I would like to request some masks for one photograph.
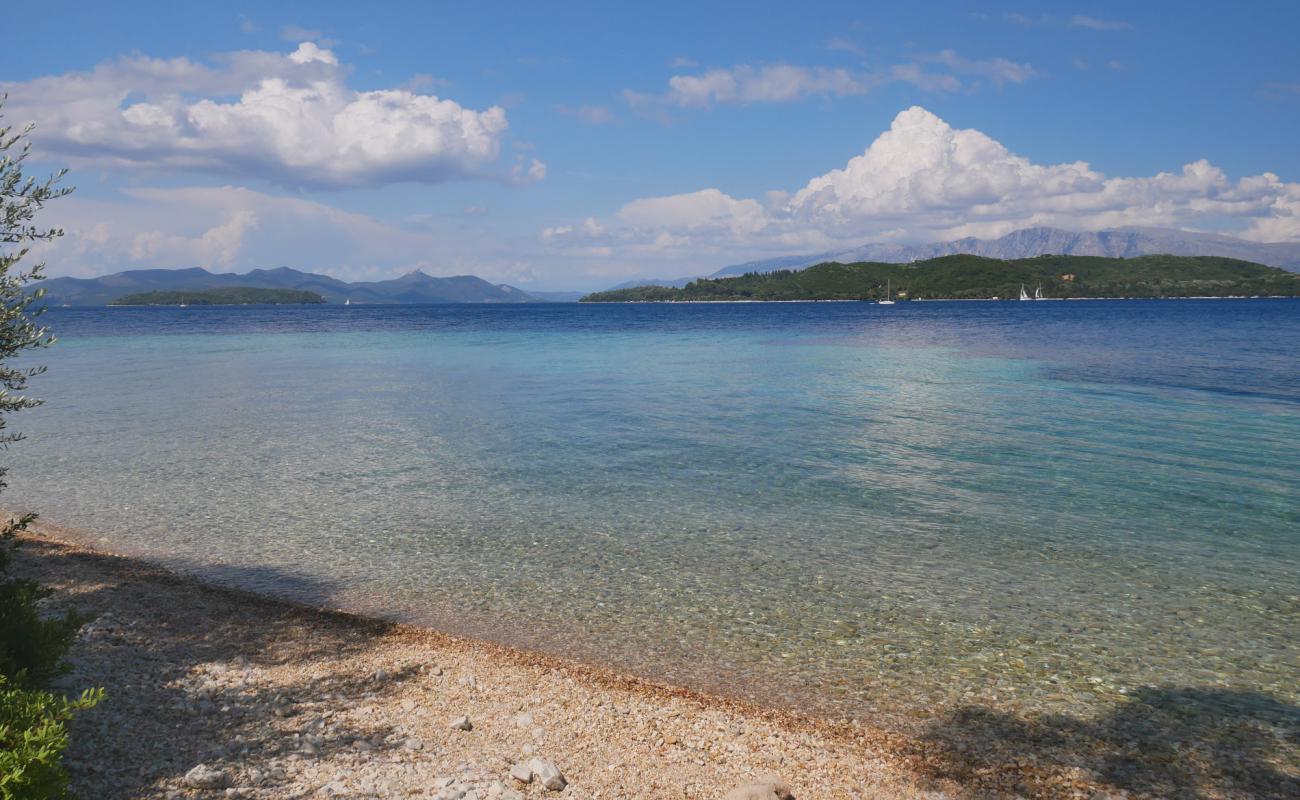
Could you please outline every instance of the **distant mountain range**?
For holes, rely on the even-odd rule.
[[[996,239],[967,238],[923,245],[906,245],[869,243],[851,249],[752,261],[722,268],[706,277],[724,277],[756,272],[762,273],[785,269],[798,269],[829,261],[844,263],[865,262],[906,263],[957,254],[970,254],[1006,260],[1032,257],[1045,254],[1101,256],[1111,258],[1131,258],[1144,255],[1215,256],[1238,259],[1300,272],[1300,242],[1260,243],[1219,234],[1200,233],[1153,227],[1125,227],[1092,232],[1077,232],[1047,227],[1036,227],[1017,231]],[[627,282],[611,287],[610,291],[637,286],[683,287],[695,277],[672,279],[650,279]]]
[[[45,302],[50,305],[106,305],[126,295],[143,293],[197,290],[236,287],[267,289],[289,289],[313,292],[324,296],[329,303],[341,303],[350,299],[353,304],[479,303],[510,303],[537,302],[541,299],[509,285],[491,283],[475,276],[434,277],[417,270],[391,280],[349,283],[329,276],[280,267],[273,269],[258,269],[245,273],[213,273],[201,268],[132,270],[95,278],[51,278],[36,285],[46,289]]]

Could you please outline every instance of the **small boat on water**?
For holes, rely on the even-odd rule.
[[[346,306],[350,306],[351,302],[350,298],[346,298],[345,301],[344,305]]]
[[[884,299],[878,300],[876,304],[891,305],[896,303],[892,298],[892,291],[889,279],[887,279],[887,290]]]
[[[1021,284],[1019,292],[1019,300],[1026,301],[1031,299],[1027,293],[1023,284]]]
[[[1041,284],[1039,284],[1035,292],[1033,300],[1042,300],[1047,299],[1043,296],[1042,291]]]

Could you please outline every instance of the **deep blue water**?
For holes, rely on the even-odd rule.
[[[120,549],[240,585],[610,663],[669,680],[853,715],[926,713],[973,700],[1024,709],[1111,702],[1142,685],[1231,686],[1297,699],[1300,589],[1300,302],[1292,300],[752,304],[53,309],[46,318],[62,340],[38,359],[51,367],[33,386],[48,404],[14,420],[30,438],[8,452],[13,471],[9,500]]]

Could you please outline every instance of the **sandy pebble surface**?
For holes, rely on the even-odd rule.
[[[59,682],[67,692],[102,685],[108,699],[76,720],[68,760],[77,794],[84,798],[426,798],[430,800],[519,800],[523,798],[725,798],[729,800],[787,800],[772,792],[728,794],[738,787],[777,776],[789,784],[794,798],[1071,798],[1107,800],[1130,797],[1285,798],[1300,796],[1300,710],[1269,697],[1159,688],[1105,717],[1023,720],[978,706],[936,720],[915,736],[765,709],[517,649],[211,586],[147,563],[58,540],[60,529],[48,526],[43,537],[24,537],[15,570],[54,588],[50,611],[71,607],[91,617],[70,656],[74,671]]]
[[[788,780],[797,798],[945,797],[942,786],[921,787],[861,742],[789,717],[495,645],[291,604],[200,583],[148,564],[45,539],[27,539],[20,551],[19,569],[56,589],[52,604],[92,615],[70,657],[75,671],[59,681],[65,689],[105,686],[107,701],[75,722],[69,759],[76,791],[84,798],[195,797],[516,798],[719,798],[735,787],[772,775]],[[551,760],[568,785],[559,792],[511,777],[512,768],[526,776],[531,758]],[[452,724],[467,716],[470,730]]]

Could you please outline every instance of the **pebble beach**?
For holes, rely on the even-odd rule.
[[[1288,704],[1250,693],[1152,689],[1101,716],[1027,718],[976,705],[908,731],[754,705],[565,659],[208,584],[135,558],[87,548],[44,525],[40,535],[23,537],[17,569],[53,589],[47,610],[59,614],[70,608],[89,619],[70,655],[71,670],[56,686],[72,695],[89,686],[106,688],[106,701],[74,719],[68,761],[75,793],[83,798],[422,798],[430,800],[697,798],[704,800],[1044,798],[1095,800],[1180,797],[1232,800],[1296,797],[1300,792],[1300,715]]]
[[[331,797],[485,800],[489,798],[766,798],[783,796],[782,781],[800,798],[861,798],[946,797],[942,786],[922,787],[851,732],[820,729],[815,723],[625,676],[439,633],[310,608],[202,584],[151,565],[42,538],[29,538],[20,551],[21,569],[57,590],[51,607],[72,607],[91,617],[71,655],[72,671],[59,684],[68,690],[103,685],[108,698],[75,721],[69,763],[78,795],[85,798],[202,797],[283,798]]]

